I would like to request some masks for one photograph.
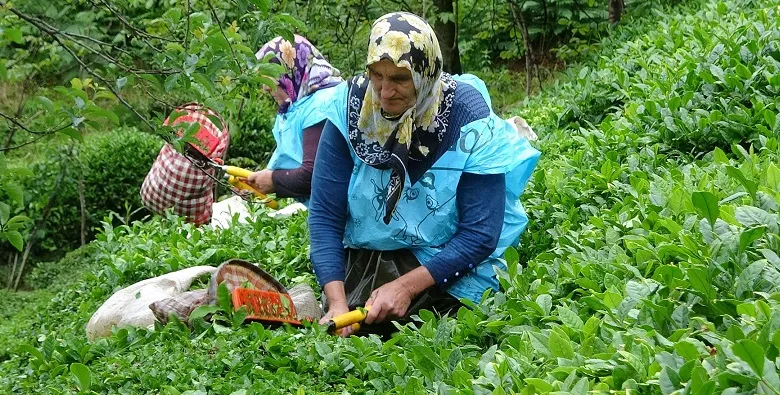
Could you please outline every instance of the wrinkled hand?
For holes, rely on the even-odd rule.
[[[329,306],[328,312],[323,316],[319,322],[322,325],[326,325],[330,319],[336,316],[346,313],[350,311],[348,306],[344,303],[340,303]],[[353,332],[351,326],[337,330],[337,334],[342,337],[346,337],[350,336]]]
[[[371,308],[364,322],[368,324],[378,322],[382,322],[388,319],[392,319],[401,317],[405,315],[412,301],[413,296],[410,290],[400,280],[394,280],[374,290],[365,305]]]
[[[273,170],[266,169],[259,171],[253,173],[243,181],[259,191],[265,194],[274,193],[274,187],[272,177]]]

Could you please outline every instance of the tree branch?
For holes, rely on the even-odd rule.
[[[147,38],[157,39],[163,41],[177,43],[181,42],[178,40],[172,39],[150,34],[139,29],[134,26],[117,10],[110,4],[103,0],[99,0],[113,14],[126,26],[132,30],[136,35]],[[94,6],[96,4],[91,0],[89,0]]]
[[[71,125],[69,124],[64,127],[58,129],[54,129],[44,132],[34,131],[30,129],[24,125],[15,118],[0,112],[0,116],[8,121],[17,127],[31,134],[38,135],[46,135],[58,132]]]
[[[240,63],[230,42],[223,29],[222,24],[217,15],[216,11],[210,1],[206,1],[210,9],[212,14],[216,21],[221,33],[223,37],[226,41],[231,52],[233,59],[237,66],[240,73],[244,73]]]
[[[70,124],[58,130],[55,130],[50,133],[46,134],[40,134],[35,138],[29,141],[11,147],[7,147],[0,149],[0,152],[6,152],[20,148],[34,143],[47,136],[57,132],[61,130],[63,130],[70,126]]]

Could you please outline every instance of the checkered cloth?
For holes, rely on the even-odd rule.
[[[152,211],[159,214],[170,208],[177,214],[198,225],[208,223],[211,219],[213,199],[212,190],[214,186],[214,169],[203,170],[198,168],[187,158],[166,143],[159,154],[141,187],[141,198],[144,205]],[[187,113],[175,119],[173,126],[182,122],[201,124],[201,128],[196,135],[202,143],[203,149],[198,149],[211,159],[222,158],[227,150],[229,139],[228,128],[220,116],[214,111],[195,103],[188,103],[177,108],[177,111]],[[221,122],[221,128],[216,126],[208,115],[218,118]],[[164,123],[168,125],[168,118]]]

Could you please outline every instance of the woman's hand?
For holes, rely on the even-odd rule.
[[[413,296],[400,279],[396,279],[379,287],[372,292],[371,296],[366,303],[366,307],[371,307],[365,321],[368,325],[375,322],[382,322],[388,319],[398,318],[404,316],[411,303]]]
[[[331,281],[323,286],[323,292],[328,300],[329,308],[328,312],[323,316],[319,322],[321,325],[325,325],[332,318],[350,311],[346,301],[346,295],[343,281]],[[351,326],[336,331],[341,337],[347,337],[353,333]]]
[[[328,312],[323,316],[319,322],[322,325],[326,325],[330,319],[350,311],[346,303],[340,303],[336,304],[330,304]],[[342,328],[336,331],[338,335],[343,337],[347,337],[353,333],[352,326],[347,326],[349,327]]]
[[[267,194],[274,192],[274,187],[272,177],[273,170],[266,169],[259,171],[253,173],[247,177],[245,182],[262,193]]]
[[[405,316],[412,301],[424,291],[436,283],[427,268],[421,266],[398,278],[375,289],[366,303],[366,307],[371,307],[364,323],[369,324]]]

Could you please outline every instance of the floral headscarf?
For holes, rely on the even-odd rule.
[[[286,70],[279,78],[279,84],[289,97],[289,101],[278,108],[280,113],[285,113],[291,104],[309,94],[321,89],[334,86],[343,81],[338,69],[334,68],[308,40],[295,34],[295,45],[281,37],[277,37],[265,44],[255,55],[258,60],[262,59],[269,53],[275,54],[268,61],[284,66]]]
[[[363,75],[351,79],[348,109],[349,140],[357,156],[368,165],[381,169],[392,169],[387,191],[384,223],[389,223],[402,192],[407,174],[413,185],[434,164],[440,145],[449,148],[457,135],[448,129],[450,108],[453,102],[456,84],[449,74],[442,72],[442,55],[436,35],[428,23],[416,15],[398,11],[383,16],[373,23],[368,49],[367,66],[384,59],[390,60],[397,66],[410,70],[417,95],[415,105],[397,118],[389,119],[383,115],[378,95],[372,87],[370,80]]]

